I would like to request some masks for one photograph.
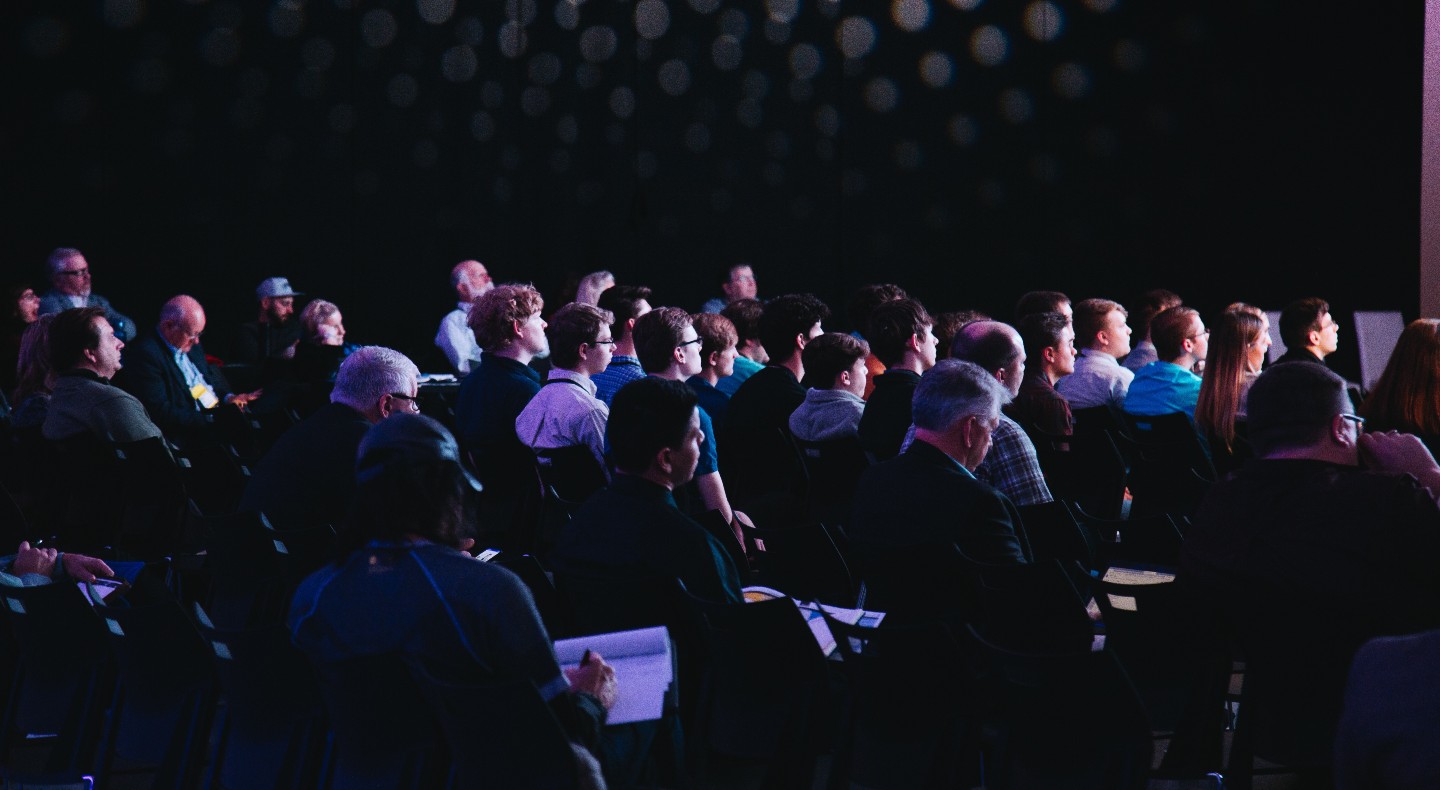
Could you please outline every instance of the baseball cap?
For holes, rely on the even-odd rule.
[[[433,418],[417,414],[399,413],[380,420],[367,431],[359,446],[356,472],[358,481],[365,481],[382,474],[387,465],[398,463],[409,465],[432,463],[454,463],[459,467],[467,483],[477,492],[483,488],[461,461],[460,448],[450,431]]]
[[[258,299],[303,295],[304,294],[293,290],[287,277],[271,277],[262,281],[255,291]]]

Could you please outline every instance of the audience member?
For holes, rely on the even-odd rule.
[[[6,306],[11,307],[11,313],[6,322],[3,337],[0,337],[0,392],[8,396],[14,389],[19,380],[17,368],[21,339],[26,329],[38,319],[39,298],[29,286],[16,286],[7,290]]]
[[[335,304],[322,299],[316,299],[308,303],[301,315],[301,340],[294,356],[293,380],[306,385],[325,384],[333,382],[342,361],[355,347],[345,343],[346,330],[343,324],[343,315]]]
[[[1270,342],[1265,316],[1232,307],[1223,312],[1216,328],[1209,339],[1204,377],[1201,382],[1194,417],[1197,428],[1214,452],[1235,455],[1237,447],[1236,422],[1245,419],[1248,391],[1258,377]]]
[[[1280,334],[1287,350],[1276,362],[1302,361],[1323,364],[1326,357],[1335,352],[1338,346],[1338,324],[1331,315],[1328,303],[1317,297],[1308,297],[1293,302],[1285,307],[1280,318]]]
[[[1433,453],[1440,451],[1440,319],[1419,319],[1410,323],[1402,333],[1374,390],[1365,401],[1362,411],[1369,422],[1368,427],[1376,431],[1396,430],[1417,435]]]
[[[1001,407],[1012,396],[994,376],[974,363],[951,359],[939,363],[925,374],[914,394],[915,439],[907,450],[895,458],[877,464],[862,474],[855,498],[855,513],[849,537],[860,547],[898,547],[953,546],[970,559],[982,563],[1024,563],[1030,556],[1015,507],[1005,495],[974,476],[991,446],[991,437],[1001,418]]]
[[[955,336],[964,326],[977,321],[992,320],[991,316],[976,310],[963,310],[943,313],[934,317],[935,324],[932,330],[937,340],[937,360],[950,358],[950,351]]]
[[[923,373],[935,364],[937,342],[932,330],[933,320],[918,300],[906,298],[883,303],[874,310],[869,319],[871,350],[886,366],[885,372],[877,378],[858,427],[858,439],[862,447],[880,460],[892,458],[899,453],[911,423],[912,398]]]
[[[862,396],[868,374],[869,347],[865,341],[842,333],[828,332],[812,340],[802,353],[807,379],[814,386],[807,390],[804,402],[790,415],[789,424],[792,434],[801,441],[818,442],[857,438],[859,425],[866,406]]]
[[[853,294],[847,306],[847,315],[852,327],[852,334],[868,343],[872,332],[870,321],[875,309],[887,302],[908,298],[908,294],[899,286],[894,284],[869,284],[861,287]],[[867,372],[866,387],[862,395],[865,400],[869,398],[874,388],[876,379],[885,372],[886,365],[871,349],[872,353],[866,359]]]
[[[1073,324],[1060,312],[1041,312],[1028,314],[1020,323],[1019,330],[1025,348],[1028,365],[1016,397],[1006,408],[1006,412],[1019,422],[1054,436],[1072,435],[1072,415],[1068,401],[1057,392],[1054,385],[1058,380],[1074,371],[1076,358]]]
[[[715,387],[728,397],[732,396],[749,377],[763,369],[769,357],[759,337],[760,319],[763,314],[764,305],[756,299],[742,299],[729,303],[720,313],[734,324],[737,335],[737,353],[732,374],[719,380]]]
[[[1344,380],[1319,364],[1280,363],[1263,372],[1248,394],[1248,437],[1259,459],[1212,485],[1185,535],[1179,579],[1203,608],[1236,634],[1247,661],[1246,683],[1266,686],[1266,738],[1287,763],[1329,769],[1347,668],[1357,648],[1373,636],[1410,633],[1440,626],[1440,576],[1434,572],[1434,559],[1440,551],[1440,466],[1415,436],[1363,432],[1361,419],[1354,415]]]
[[[788,433],[789,415],[804,401],[805,391],[800,382],[804,377],[802,351],[809,341],[823,333],[822,322],[829,317],[829,308],[815,296],[807,294],[792,294],[778,297],[765,304],[760,323],[760,341],[770,356],[770,362],[764,369],[751,376],[732,396],[727,422],[730,430],[747,432],[753,435],[777,430]]]
[[[633,336],[633,329],[637,320],[652,310],[650,303],[651,289],[644,286],[623,285],[608,289],[600,294],[598,307],[613,314],[614,320],[611,327],[612,337],[615,341],[611,361],[603,372],[592,376],[598,398],[608,406],[616,393],[624,384],[643,378],[645,373],[636,354]]]
[[[701,340],[700,349],[701,370],[686,381],[696,392],[701,408],[709,414],[716,430],[724,430],[728,410],[729,396],[715,387],[719,380],[733,374],[737,357],[738,334],[730,320],[719,314],[701,313],[692,316],[693,325]]]
[[[1046,313],[1059,313],[1067,325],[1071,325],[1073,320],[1073,308],[1070,298],[1064,293],[1057,291],[1033,291],[1023,294],[1017,302],[1015,310],[1016,327],[1020,325],[1026,317],[1033,314]]]
[[[501,285],[477,298],[469,314],[469,325],[484,353],[479,364],[461,385],[455,412],[457,432],[487,490],[482,498],[488,527],[502,534],[513,527],[522,490],[533,478],[533,456],[517,437],[514,421],[540,389],[540,375],[528,365],[540,352],[549,350],[542,317],[543,300],[539,292],[529,285]]]
[[[1201,377],[1192,372],[1196,364],[1205,360],[1208,352],[1209,332],[1196,310],[1182,306],[1163,311],[1152,320],[1151,333],[1159,358],[1135,373],[1124,402],[1124,411],[1139,416],[1156,416],[1180,412],[1193,419],[1201,387]]]
[[[1102,406],[1122,407],[1134,373],[1120,365],[1119,360],[1130,353],[1131,328],[1126,324],[1127,311],[1119,303],[1103,299],[1086,299],[1076,305],[1073,321],[1076,344],[1080,351],[1073,373],[1060,379],[1056,384],[1057,391],[1066,398],[1073,410]]]
[[[72,248],[56,248],[47,260],[53,288],[42,297],[39,309],[40,316],[78,307],[101,307],[105,312],[105,316],[119,338],[126,343],[136,338],[137,330],[134,322],[114,309],[106,298],[92,292],[92,275],[88,262],[79,250]]]
[[[111,380],[122,366],[121,351],[126,345],[116,336],[101,307],[71,308],[56,314],[50,322],[48,334],[49,356],[58,369],[42,430],[45,439],[58,440],[86,434],[107,442],[130,442],[161,436],[161,431],[147,414],[144,406],[135,396],[111,384]]]
[[[598,305],[599,296],[606,290],[615,286],[615,279],[612,273],[603,270],[588,274],[579,281],[575,302],[593,305]]]
[[[255,291],[260,306],[257,320],[240,325],[230,362],[261,366],[272,364],[272,360],[289,360],[294,358],[301,334],[300,326],[294,319],[294,298],[303,294],[294,290],[286,277],[271,277],[262,281]],[[279,371],[270,370],[262,375],[264,381],[278,374]]]
[[[606,434],[617,473],[611,486],[590,498],[563,529],[550,559],[557,572],[604,570],[632,577],[640,575],[680,579],[690,593],[705,599],[733,603],[741,601],[740,579],[728,552],[718,539],[678,510],[672,492],[692,478],[700,453],[701,432],[699,411],[693,391],[678,381],[649,377],[625,385],[614,399]]]
[[[548,379],[516,418],[515,430],[521,442],[539,455],[541,465],[576,469],[562,458],[561,453],[572,451],[586,454],[587,468],[593,473],[572,481],[581,486],[602,485],[609,477],[604,444],[608,407],[595,397],[595,386],[590,377],[605,370],[611,359],[614,341],[611,335],[612,314],[588,303],[574,302],[564,306],[552,316],[546,330],[552,365]]]
[[[634,333],[636,349],[645,372],[655,377],[683,383],[701,371],[700,349],[701,339],[695,329],[691,318],[682,308],[662,307],[651,311],[636,323]],[[692,475],[703,507],[707,510],[717,511],[725,522],[735,529],[738,540],[743,544],[739,524],[749,522],[733,510],[719,469],[717,441],[712,418],[702,406],[697,409],[700,431],[700,455]]]
[[[419,368],[403,354],[380,346],[361,347],[341,363],[328,403],[284,433],[254,468],[237,510],[264,513],[278,529],[295,529],[328,524],[341,527],[354,501],[356,485],[354,463],[361,440],[370,426],[390,416],[417,412]]]
[[[16,554],[0,559],[0,587],[28,587],[67,582],[91,583],[101,577],[110,578],[114,576],[113,570],[101,559],[74,553],[64,553],[52,548],[32,547],[28,541],[20,541]]]
[[[49,328],[56,313],[41,317],[31,324],[22,336],[17,363],[17,384],[11,396],[12,407],[10,421],[12,429],[39,431],[44,423],[55,380],[55,372],[52,367],[49,346]]]
[[[720,283],[723,297],[712,298],[703,305],[700,312],[719,314],[726,305],[741,299],[757,299],[758,285],[751,266],[744,262],[726,267],[720,279]]]
[[[480,348],[468,323],[469,311],[474,300],[493,289],[494,284],[485,266],[477,260],[467,260],[455,265],[451,270],[450,281],[458,300],[457,306],[443,318],[435,339],[435,345],[444,353],[452,368],[459,376],[466,376],[480,359]]]
[[[1133,372],[1158,359],[1155,346],[1151,338],[1151,323],[1156,315],[1168,309],[1182,305],[1182,300],[1176,293],[1163,289],[1154,289],[1143,294],[1135,316],[1134,331],[1141,339],[1125,357],[1121,364]]]
[[[1421,790],[1440,786],[1440,751],[1434,747],[1440,740],[1440,685],[1437,681],[1437,669],[1440,665],[1440,629],[1416,634],[1373,638],[1358,650],[1350,669],[1336,739],[1335,786],[1339,790]]]
[[[977,477],[1000,491],[1016,504],[1021,506],[1051,502],[1053,498],[1040,468],[1034,445],[1021,427],[1012,419],[1001,413],[991,436],[993,445],[975,471]],[[1025,351],[1019,335],[1012,327],[997,321],[982,321],[969,324],[957,334],[952,349],[952,358],[972,362],[989,372],[1008,392],[1012,400],[1019,391],[1025,372]]]
[[[475,483],[461,465],[459,445],[442,424],[421,415],[403,414],[376,423],[361,440],[355,474],[358,483],[352,527],[359,548],[307,577],[295,593],[287,620],[296,646],[321,667],[355,657],[399,652],[437,677],[473,682],[491,679],[527,679],[548,702],[570,737],[595,750],[606,713],[617,695],[613,669],[595,653],[576,670],[562,673],[530,592],[519,578],[500,566],[477,561],[466,552],[474,542],[464,536],[465,496]]]
[[[183,446],[208,425],[207,412],[228,403],[242,409],[261,393],[232,393],[222,373],[209,362],[199,340],[206,326],[205,312],[199,302],[189,296],[181,295],[172,298],[163,305],[156,329],[130,345],[124,359],[125,373],[119,383],[140,400],[155,422],[170,440]]]

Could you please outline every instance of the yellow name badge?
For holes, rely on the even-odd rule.
[[[219,403],[219,399],[211,387],[207,384],[202,383],[198,383],[190,389],[193,398],[198,401],[204,409],[209,409],[214,407]]]

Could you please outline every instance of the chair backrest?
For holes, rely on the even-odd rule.
[[[1001,565],[984,565],[972,563],[970,571],[977,589],[978,611],[972,622],[989,640],[1013,649],[1053,651],[1086,649],[1091,645],[1094,629],[1087,611],[1088,591],[1088,573],[1077,563],[1051,559],[1027,564]]]
[[[963,621],[974,615],[978,602],[969,579],[969,563],[953,543],[884,546],[853,543],[850,556],[863,589],[862,607],[870,610],[886,612],[893,621],[917,622],[934,620]]]
[[[336,662],[316,663],[315,668],[327,712],[332,745],[325,785],[337,788],[430,788],[443,786],[449,765],[439,723],[429,708],[403,657],[389,653],[355,657]]]
[[[810,518],[831,525],[849,524],[854,496],[860,476],[871,464],[870,458],[854,437],[820,442],[811,442],[795,439],[809,479],[808,500]]]
[[[1269,332],[1271,343],[1266,354],[1266,362],[1273,362],[1283,356],[1288,349],[1280,333],[1281,319],[1282,312],[1278,311],[1265,311],[1269,326]]]
[[[730,499],[746,512],[802,513],[806,507],[809,480],[805,462],[789,431],[778,428],[746,429],[732,426],[722,433],[719,444],[721,465]]]
[[[490,561],[515,573],[530,591],[548,633],[553,636],[562,636],[573,632],[570,609],[539,561],[534,555],[510,551],[502,552]]]
[[[452,757],[451,787],[492,787],[567,790],[576,786],[576,759],[569,740],[552,712],[529,680],[496,680],[478,683],[459,683],[437,677],[419,661],[409,661],[410,674],[433,713],[439,721]]]
[[[980,667],[978,680],[992,692],[995,698],[983,718],[993,735],[986,761],[987,786],[1002,787],[1127,788],[1145,788],[1153,755],[1150,725],[1138,695],[1113,654],[1108,651],[1025,653],[1008,649],[983,638],[975,629],[966,627],[958,634]]]
[[[1132,517],[1124,520],[1095,518],[1077,506],[1073,511],[1078,523],[1096,541],[1097,551],[1095,567],[1102,570],[1113,565],[1133,566],[1138,565],[1172,568],[1178,567],[1183,537],[1174,517],[1163,513]]]
[[[1084,530],[1079,525],[1064,499],[1055,499],[1050,502],[1018,506],[1025,532],[1036,559],[1053,559],[1078,561],[1090,568],[1095,558],[1095,547]]]
[[[558,496],[567,502],[580,503],[607,484],[608,480],[606,473],[587,445],[572,445],[567,447],[536,449],[540,477],[546,485],[552,487]]]
[[[312,665],[293,644],[288,628],[278,623],[252,629],[232,630],[214,628],[202,611],[197,618],[208,643],[226,703],[215,749],[210,762],[210,785],[236,790],[253,787],[314,788],[325,734],[323,705]]]
[[[1354,317],[1357,347],[1360,359],[1361,383],[1366,390],[1373,389],[1378,382],[1404,329],[1403,315],[1398,311],[1355,311]]]

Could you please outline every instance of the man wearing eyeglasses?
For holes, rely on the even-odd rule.
[[[325,524],[340,526],[347,515],[356,488],[355,465],[359,444],[370,426],[396,414],[418,413],[418,368],[406,355],[381,346],[364,346],[351,353],[341,364],[328,403],[283,434],[255,467],[238,508],[241,512],[263,512],[278,529],[301,528]]]
[[[1248,396],[1248,440],[1259,458],[1211,486],[1185,535],[1178,581],[1220,629],[1211,641],[1228,671],[1231,656],[1224,634],[1235,634],[1247,663],[1245,693],[1256,689],[1256,720],[1266,721],[1254,752],[1261,757],[1279,756],[1291,768],[1313,767],[1321,780],[1333,764],[1331,754],[1347,671],[1355,651],[1372,636],[1411,633],[1440,626],[1440,574],[1435,573],[1435,558],[1440,555],[1440,466],[1416,436],[1395,433],[1367,434],[1354,411],[1342,377],[1314,363],[1279,363],[1260,375]]]
[[[114,309],[105,297],[92,293],[92,277],[89,265],[82,253],[75,248],[58,248],[49,255],[48,264],[53,289],[42,296],[39,311],[40,315],[57,313],[67,309],[82,307],[99,307],[105,309],[105,317],[123,343],[134,339],[137,333],[134,321]]]
[[[1325,358],[1338,349],[1338,324],[1332,317],[1328,303],[1317,297],[1309,297],[1290,303],[1282,312],[1278,330],[1288,350],[1276,362],[1300,361],[1325,364]]]
[[[1180,412],[1193,418],[1202,381],[1191,369],[1207,357],[1209,332],[1196,310],[1182,306],[1170,308],[1158,314],[1151,323],[1151,338],[1156,348],[1159,359],[1142,367],[1136,372],[1125,397],[1124,411],[1141,416],[1156,416]]]
[[[603,371],[610,363],[615,343],[611,333],[614,315],[593,305],[576,302],[564,306],[552,316],[545,330],[550,350],[552,367],[548,379],[515,420],[515,431],[521,441],[538,454],[541,465],[556,474],[552,481],[562,497],[578,501],[607,482],[609,477],[605,456],[605,431],[610,409],[596,397],[596,386],[590,378]]]

